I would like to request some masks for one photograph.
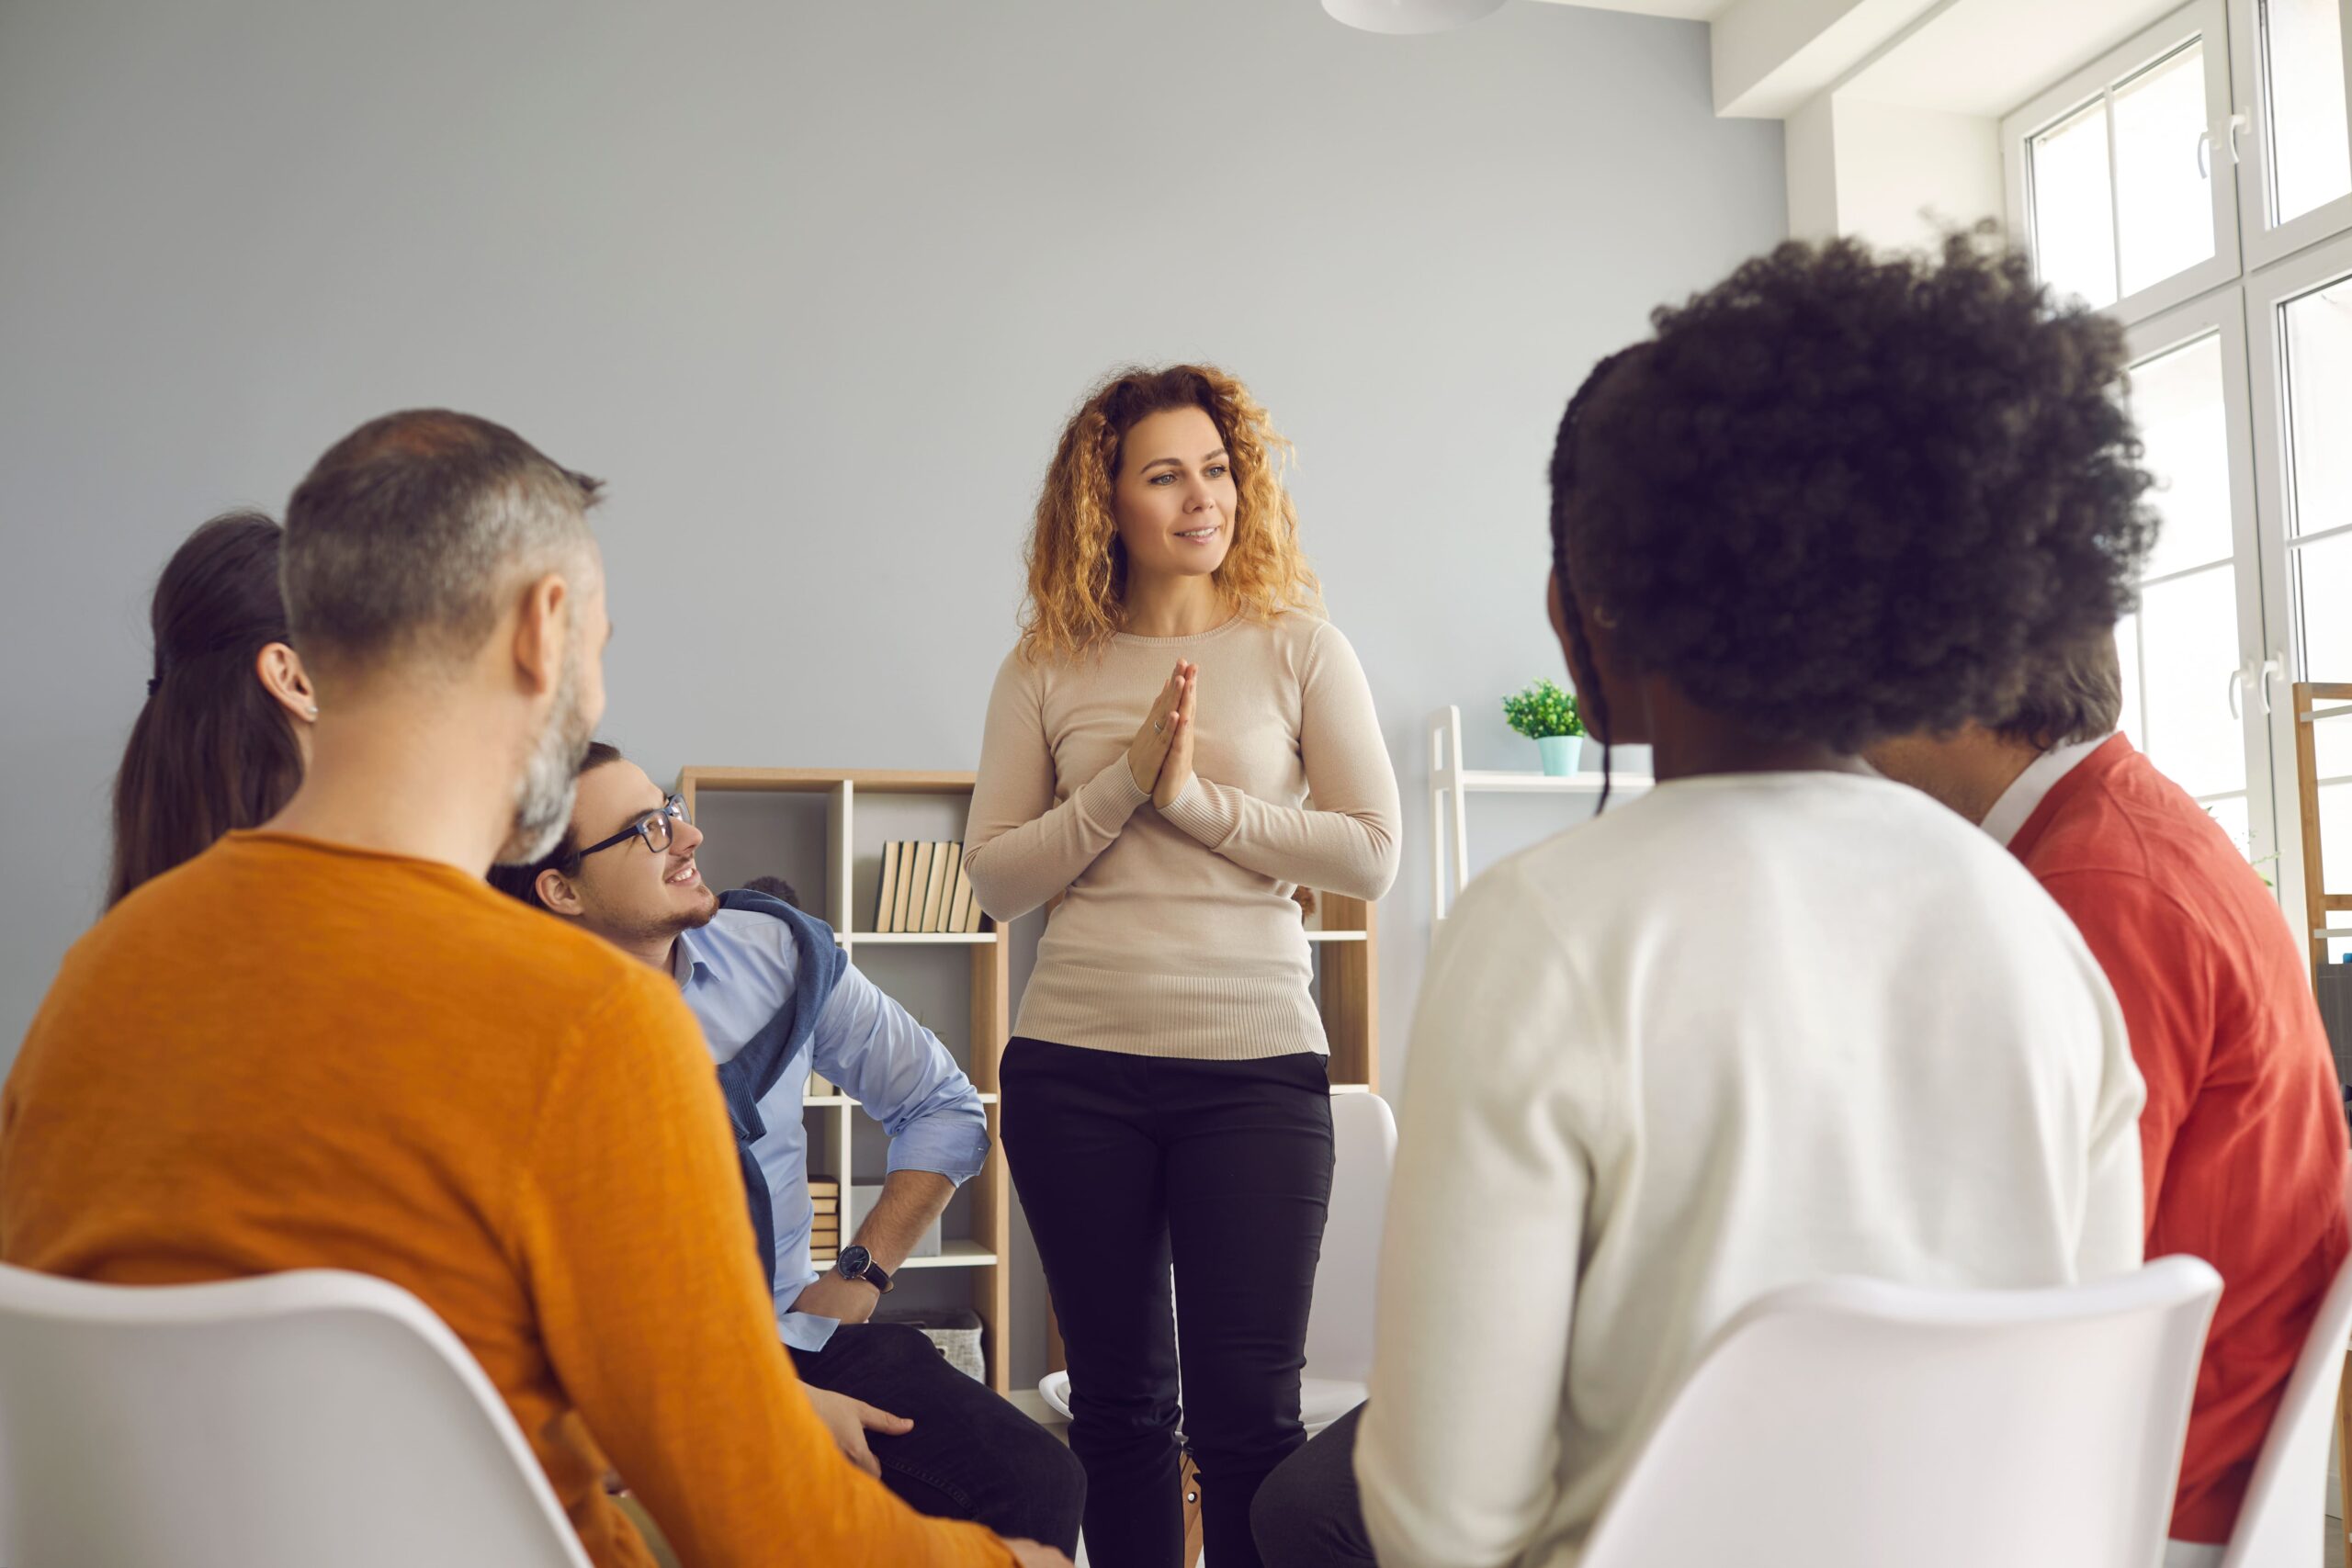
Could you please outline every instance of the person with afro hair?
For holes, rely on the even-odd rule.
[[[2013,704],[2031,663],[2125,610],[2153,527],[2136,437],[2119,397],[2125,349],[2110,322],[2053,303],[2019,258],[1956,234],[1939,254],[1880,258],[1852,242],[1785,245],[1655,321],[1653,337],[1602,362],[1567,406],[1553,458],[1551,617],[1596,738],[1651,747],[1656,787],[1497,866],[1469,888],[1442,929],[1419,1002],[1378,1290],[1372,1396],[1268,1480],[1254,1517],[1266,1562],[1563,1566],[1575,1562],[1613,1489],[1713,1332],[1758,1295],[1799,1281],[1851,1274],[1943,1287],[2057,1287],[2132,1270],[2142,1260],[2138,1077],[2119,1006],[2064,914],[1996,843],[1856,755],[1870,741]]]

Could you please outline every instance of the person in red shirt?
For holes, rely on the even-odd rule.
[[[2031,679],[2018,709],[1999,724],[1882,742],[1868,757],[1884,774],[1924,790],[2006,842],[2073,919],[2117,992],[2148,1095],[2141,1123],[2149,1258],[2188,1253],[2211,1262],[2225,1281],[2199,1371],[2170,1531],[2172,1568],[2219,1561],[2275,1412],[2320,1303],[2352,1245],[2346,1209],[2346,1130],[2340,1086],[2295,936],[2267,887],[2212,817],[2118,732],[2121,686],[2114,641],[2105,635]]]

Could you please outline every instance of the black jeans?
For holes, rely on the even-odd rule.
[[[1375,1558],[1362,1516],[1360,1494],[1353,1469],[1353,1450],[1363,1406],[1358,1405],[1284,1461],[1259,1490],[1252,1518],[1255,1539],[1266,1568],[1374,1568]]]
[[[1074,1553],[1086,1492],[1083,1469],[1059,1440],[991,1390],[955,1369],[918,1329],[903,1325],[845,1325],[817,1352],[792,1350],[794,1363],[807,1384],[849,1396],[915,1423],[902,1437],[868,1433],[867,1441],[888,1490],[923,1515],[978,1521],[1003,1536],[1035,1540]]]
[[[1299,1392],[1308,1308],[1330,1192],[1333,1150],[1326,1060],[1314,1053],[1235,1062],[1167,1060],[1013,1039],[1002,1060],[1002,1140],[1061,1325],[1071,1379],[1071,1447],[1086,1466],[1085,1538],[1090,1559],[1104,1568],[1178,1568],[1183,1552],[1178,1342],[1182,1343],[1182,1434],[1201,1476],[1205,1561],[1215,1568],[1250,1568],[1260,1561],[1250,1530],[1250,1507],[1264,1477],[1304,1441]]]

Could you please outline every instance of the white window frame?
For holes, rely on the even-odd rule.
[[[2267,56],[2261,25],[2263,0],[2230,0],[2232,37],[2242,46],[2232,48],[2232,80],[2237,112],[2222,138],[2232,142],[2245,177],[2238,181],[2245,270],[2256,271],[2301,249],[2352,228],[2352,192],[2279,225],[2272,220],[2271,127],[2268,110]],[[2347,140],[2352,140],[2352,0],[2338,0],[2347,93]]]
[[[2301,668],[2303,639],[2290,569],[2291,539],[2324,539],[2345,532],[2340,528],[2300,537],[2291,527],[2291,456],[2289,444],[2283,307],[2321,288],[2352,277],[2352,233],[2346,233],[2250,278],[2246,290],[2258,508],[2269,546],[2260,556],[2265,597],[2276,609],[2271,620],[2278,646],[2271,649],[2274,719],[2271,728],[2272,768],[2282,821],[2300,821],[2293,720],[2285,699],[2285,682],[2297,680],[2352,678],[2352,672],[2312,671]],[[2303,908],[2304,871],[2300,833],[2282,835],[2277,882],[2286,908],[2301,931],[2327,923]]]
[[[2279,816],[2280,783],[2269,708],[2284,706],[2284,686],[2264,683],[2265,594],[2267,573],[2259,520],[2259,489],[2243,289],[2230,287],[2128,328],[2129,355],[2135,365],[2210,336],[2219,338],[2227,447],[2232,548],[2230,564],[2236,611],[2238,664],[2232,670],[2212,671],[2213,694],[2233,704],[2239,716],[2244,754],[2250,857],[2258,862],[2279,852],[2282,822],[2298,820],[2292,812]],[[2149,581],[2158,583],[2212,567],[2209,564]],[[2291,748],[2284,778],[2295,778]],[[2144,638],[2147,624],[2143,616],[2138,628]],[[2145,656],[2138,661],[2144,684]],[[2139,712],[2147,713],[2143,690]]]
[[[2029,144],[2032,138],[2102,97],[2108,92],[2198,39],[2203,43],[2207,118],[2205,152],[2211,173],[2214,254],[2205,261],[2120,299],[2106,310],[2126,324],[2152,318],[2236,279],[2241,274],[2236,167],[2229,154],[2233,74],[2229,14],[2224,0],[2195,1],[2053,85],[2004,118],[2001,125],[2010,233],[2028,241],[2029,254],[2039,254],[2031,243],[2033,207]],[[2115,198],[2113,136],[2109,127],[2110,200]],[[2120,262],[2122,232],[2117,223],[2116,235]]]

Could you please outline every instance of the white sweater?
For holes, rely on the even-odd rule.
[[[1478,880],[1443,927],[1417,1010],[1379,1287],[1375,1373],[1355,1456],[1367,1523],[1384,1568],[1572,1565],[1611,1489],[1714,1329],[1762,1292],[1843,1273],[1946,1286],[2041,1287],[2107,1276],[2138,1265],[2143,1237],[2137,1116],[2143,1097],[2120,1012],[2099,968],[2062,911],[2002,847],[1925,795],[1872,777],[1790,773],[1677,780],[1524,852]]]

